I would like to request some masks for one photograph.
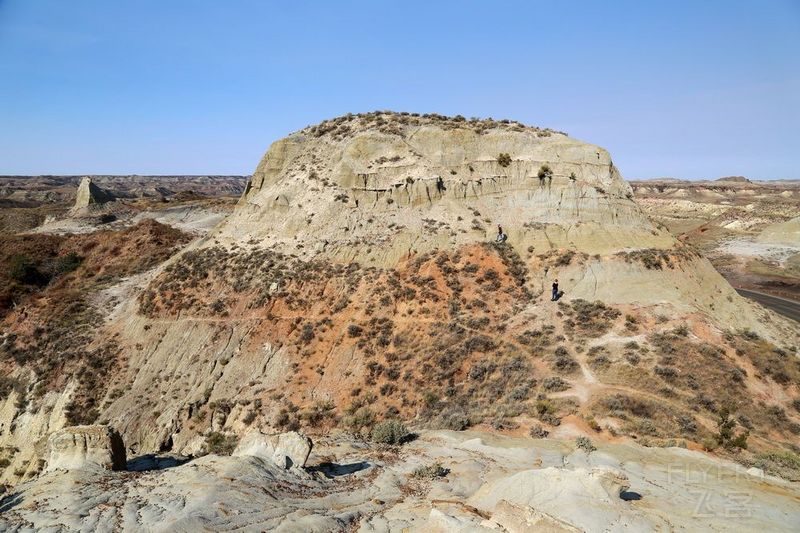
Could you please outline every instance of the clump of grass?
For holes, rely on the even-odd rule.
[[[506,153],[500,153],[497,158],[497,160],[498,164],[502,167],[507,167],[511,164],[512,160],[510,154]]]
[[[537,424],[531,427],[529,433],[531,437],[539,439],[545,438],[549,435],[549,431],[545,430],[542,426]]]
[[[204,454],[226,455],[225,456],[231,455],[238,443],[238,437],[235,435],[228,435],[218,432],[211,432],[206,438],[203,450]]]
[[[752,459],[744,458],[742,460],[747,466],[754,466],[761,469],[770,474],[779,476],[794,482],[800,481],[800,455],[789,451],[771,451],[771,452],[756,454]]]
[[[546,378],[542,381],[542,386],[546,391],[551,392],[560,392],[569,389],[570,385],[565,381],[561,378],[557,376],[554,376]]]
[[[590,302],[582,299],[575,299],[569,305],[563,304],[559,307],[569,318],[564,322],[569,331],[581,333],[592,336],[599,336],[605,333],[612,325],[614,320],[618,318],[621,313],[616,309],[607,306],[601,301]]]
[[[590,439],[584,436],[577,437],[575,442],[576,448],[581,449],[587,453],[587,454],[592,452],[596,450],[596,448]]]
[[[375,425],[371,432],[371,440],[380,444],[397,445],[402,444],[407,438],[409,433],[406,427],[401,421],[392,419],[393,420],[385,420]]]
[[[431,465],[419,467],[412,472],[412,477],[419,479],[433,479],[447,476],[449,474],[450,470],[444,467],[438,462]]]
[[[557,415],[558,410],[554,404],[545,398],[536,401],[534,408],[534,414],[540,421],[553,426],[559,426],[561,422],[561,418]]]

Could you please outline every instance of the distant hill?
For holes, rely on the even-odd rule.
[[[743,176],[729,176],[725,177],[722,177],[717,179],[716,181],[730,182],[745,183],[751,183],[751,180],[750,180]]]

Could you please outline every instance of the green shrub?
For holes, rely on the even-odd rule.
[[[382,421],[374,426],[371,432],[371,440],[378,443],[384,444],[397,445],[402,443],[409,433],[405,425],[400,420],[391,419]]]
[[[9,269],[8,274],[11,279],[20,283],[36,285],[42,285],[47,283],[46,279],[38,269],[31,258],[25,255],[14,255],[9,260]]]
[[[211,432],[206,438],[203,450],[204,454],[227,455],[231,455],[238,443],[238,437],[234,435],[228,435],[218,432]]]
[[[512,160],[510,154],[506,153],[500,153],[497,158],[497,160],[498,164],[502,167],[507,167],[511,164]]]
[[[590,439],[583,436],[581,436],[576,438],[575,444],[577,448],[584,450],[587,454],[591,452],[597,450]]]
[[[76,252],[71,252],[63,256],[60,257],[56,260],[54,269],[56,275],[62,275],[74,271],[79,267],[83,260]]]
[[[531,437],[540,439],[545,438],[549,435],[549,431],[546,430],[539,425],[535,425],[530,428],[529,433]]]
[[[729,408],[724,407],[720,409],[717,425],[719,430],[715,438],[717,443],[728,449],[747,449],[747,440],[749,436],[749,431],[745,430],[737,434],[733,433],[737,424],[736,420],[732,418]]]
[[[438,462],[435,464],[418,468],[413,471],[412,476],[419,479],[434,479],[440,477],[445,477],[449,473],[449,469],[445,468]]]
[[[345,426],[354,434],[359,436],[366,431],[370,431],[375,424],[375,413],[368,407],[360,407],[355,410],[349,416],[345,417],[344,422]]]

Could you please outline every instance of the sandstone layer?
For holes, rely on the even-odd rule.
[[[310,257],[322,252],[325,256],[377,265],[395,265],[403,256],[493,238],[498,224],[507,232],[509,244],[522,252],[532,245],[538,250],[573,247],[591,254],[641,247],[669,248],[674,243],[669,235],[652,227],[631,197],[631,188],[622,180],[608,153],[602,148],[572,139],[561,133],[518,126],[482,130],[470,124],[377,115],[373,117],[342,117],[332,134],[304,130],[274,143],[260,162],[233,216],[221,226],[218,237],[235,241],[258,240],[261,245],[275,245],[278,250]],[[393,123],[393,130],[381,125],[383,120]]]
[[[51,434],[48,439],[47,446],[47,466],[45,471],[87,469],[98,468],[110,470],[125,470],[127,462],[124,444],[119,434],[115,431],[105,426],[78,426],[65,428]]]

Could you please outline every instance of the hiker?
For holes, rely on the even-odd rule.
[[[437,191],[441,193],[442,192],[446,190],[446,188],[443,180],[441,176],[440,175],[437,179],[436,183]]]
[[[552,294],[551,301],[556,301],[558,298],[559,292],[558,283],[558,279],[555,279],[552,285]]]
[[[502,228],[499,224],[498,227],[498,233],[497,235],[496,242],[501,243],[505,242],[507,239],[507,235],[503,232]]]

